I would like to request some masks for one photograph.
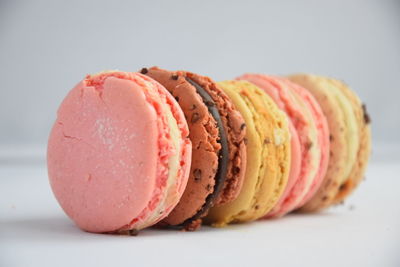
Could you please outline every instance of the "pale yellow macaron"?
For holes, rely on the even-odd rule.
[[[247,144],[247,162],[244,183],[241,191],[237,199],[230,203],[217,207],[212,208],[205,220],[205,222],[214,226],[223,226],[229,223],[252,221],[262,217],[270,211],[274,206],[283,192],[287,182],[290,164],[290,138],[287,117],[277,106],[271,98],[264,92],[256,86],[246,81],[225,81],[217,83],[221,88],[230,98],[245,120],[247,128],[246,134]]]
[[[327,173],[320,188],[310,201],[308,201],[299,211],[311,212],[320,210],[342,201],[351,193],[361,180],[364,174],[370,153],[371,143],[371,136],[369,124],[369,118],[364,107],[358,97],[344,83],[334,79],[310,74],[298,74],[289,76],[290,80],[306,88],[315,98],[320,105],[327,119],[330,133],[330,156]]]
[[[357,149],[356,160],[352,166],[350,171],[344,183],[340,184],[339,191],[335,197],[332,204],[336,204],[340,203],[345,200],[348,195],[354,191],[354,190],[362,180],[364,176],[366,168],[371,152],[371,139],[370,119],[365,106],[362,103],[358,96],[344,83],[337,80],[331,79],[331,82],[334,83],[338,87],[351,103],[356,116],[358,130],[359,136],[359,145]]]

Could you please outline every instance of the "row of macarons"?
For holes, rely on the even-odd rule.
[[[60,106],[48,143],[48,169],[51,186],[55,196],[66,213],[81,229],[92,232],[131,233],[153,225],[195,231],[202,223],[217,226],[268,218],[277,218],[294,211],[315,212],[342,202],[353,191],[363,178],[371,147],[370,119],[362,102],[348,86],[339,80],[310,74],[299,74],[283,77],[260,74],[245,74],[231,81],[216,82],[208,77],[185,71],[171,71],[153,67],[134,72],[109,71],[88,76],[71,90]]]

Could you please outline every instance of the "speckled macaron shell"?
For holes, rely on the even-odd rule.
[[[358,96],[343,82],[335,79],[331,79],[331,82],[335,84],[338,89],[342,91],[351,102],[356,116],[360,133],[360,137],[359,148],[357,154],[357,161],[353,166],[351,171],[346,180],[340,185],[339,190],[332,203],[333,204],[339,204],[345,200],[357,187],[364,177],[367,165],[371,152],[371,138],[370,119],[365,106],[362,103]]]
[[[223,125],[224,130],[226,135],[229,148],[229,156],[226,176],[220,192],[213,203],[216,206],[228,203],[234,200],[239,194],[243,183],[246,164],[246,149],[244,139],[246,131],[246,127],[245,122],[241,114],[234,105],[227,95],[219,87],[215,82],[208,77],[186,72],[187,77],[194,81],[207,91],[214,101],[218,109]]]
[[[287,182],[290,162],[290,140],[287,119],[284,113],[280,111],[274,102],[260,89],[251,83],[244,81],[226,81],[217,83],[227,94],[244,117],[247,127],[246,135],[247,145],[247,153],[248,157],[245,178],[243,187],[237,199],[227,204],[212,208],[206,218],[206,222],[214,226],[224,226],[229,223],[235,223],[255,220],[265,215],[274,205],[283,191]]]
[[[326,119],[319,106],[308,91],[282,77],[261,74],[249,73],[236,78],[249,81],[258,86],[268,94],[288,117],[293,127],[294,132],[291,136],[292,155],[289,180],[281,199],[267,217],[280,217],[293,210],[307,201],[319,186],[326,171],[329,154],[329,133]],[[300,149],[296,152],[296,146],[293,145],[296,138],[299,143]]]
[[[163,84],[173,95],[181,106],[189,123],[190,137],[193,143],[192,166],[187,188],[180,202],[172,213],[162,223],[169,225],[182,226],[188,230],[196,230],[201,223],[201,219],[211,206],[227,203],[236,198],[239,193],[243,183],[246,163],[246,151],[244,141],[244,137],[246,130],[245,124],[241,114],[236,109],[228,97],[210,78],[185,71],[179,71],[173,72],[154,67],[141,71]],[[211,105],[215,105],[222,125],[219,127],[207,108]],[[224,158],[221,153],[222,149],[220,134],[224,134],[224,139],[227,144],[228,154]],[[213,103],[209,103],[200,96],[200,91],[209,95]],[[226,168],[224,174],[220,173],[222,167]],[[210,147],[214,147],[214,153],[212,154]]]
[[[330,157],[327,172],[321,186],[313,197],[298,210],[302,212],[313,212],[321,210],[330,206],[334,200],[339,190],[340,186],[347,178],[351,169],[350,162],[355,157],[354,153],[354,145],[349,138],[353,132],[350,131],[350,127],[357,129],[355,121],[355,115],[349,100],[343,94],[328,78],[320,76],[308,74],[297,74],[287,77],[292,81],[307,89],[314,97],[320,105],[327,119],[330,133]],[[357,136],[353,135],[353,140],[359,141]]]
[[[207,197],[214,192],[215,181],[215,177],[218,167],[218,156],[221,146],[218,142],[219,134],[215,120],[208,110],[200,95],[196,92],[196,88],[185,79],[186,75],[184,72],[172,72],[155,67],[142,69],[140,72],[154,79],[164,86],[173,96],[177,101],[183,111],[189,127],[189,137],[192,142],[192,162],[187,185],[181,199],[178,204],[170,214],[162,222],[163,225],[170,225],[174,226],[192,222],[187,221],[198,213],[203,206]]]

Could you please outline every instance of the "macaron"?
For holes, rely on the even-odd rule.
[[[353,191],[362,179],[364,174],[370,153],[371,141],[371,137],[369,121],[369,117],[364,106],[354,92],[342,82],[331,78],[308,74],[289,75],[289,79],[307,89],[314,97],[320,105],[327,119],[330,133],[330,157],[327,172],[321,185],[316,194],[307,202],[301,207],[299,211],[308,212],[315,212],[341,202]]]
[[[291,134],[291,163],[288,183],[283,194],[278,202],[273,209],[268,213],[267,217],[280,217],[288,213],[302,205],[310,199],[319,187],[326,173],[329,157],[329,133],[327,121],[319,105],[314,98],[307,90],[285,78],[260,74],[244,74],[236,79],[249,81],[265,91],[275,102],[281,110],[285,112],[289,119]]]
[[[246,124],[241,114],[229,98],[217,85],[214,81],[207,77],[184,71],[168,71],[156,67],[142,69],[141,73],[150,77],[162,84],[176,99],[183,111],[189,127],[189,137],[193,144],[192,157],[192,162],[187,186],[181,200],[171,213],[159,225],[191,230],[195,230],[201,225],[202,219],[212,207],[226,204],[235,200],[241,190],[244,179],[246,164],[246,147],[244,139],[246,131]]]
[[[291,152],[289,127],[287,117],[267,94],[256,86],[246,81],[226,81],[217,83],[230,98],[236,107],[242,114],[246,124],[247,128],[245,137],[247,145],[247,162],[244,183],[239,195],[234,201],[223,205],[212,208],[206,218],[205,222],[214,226],[224,226],[230,223],[235,223],[251,221],[258,219],[266,215],[275,205],[283,192],[287,182],[289,173]]]
[[[188,128],[183,112],[176,101],[163,86],[147,76],[137,73],[114,71],[109,71],[98,74],[89,75],[72,89],[63,101],[57,112],[57,118],[49,136],[47,156],[48,173],[52,190],[59,203],[68,216],[82,229],[91,232],[134,233],[138,230],[152,225],[165,218],[177,204],[183,193],[188,179],[191,160],[191,145]]]

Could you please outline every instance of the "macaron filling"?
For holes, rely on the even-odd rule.
[[[222,144],[218,156],[218,166],[215,177],[215,182],[214,187],[212,193],[207,196],[203,205],[197,212],[195,215],[190,218],[186,219],[183,223],[174,227],[184,227],[194,221],[202,217],[214,203],[214,201],[220,193],[224,184],[227,171],[229,156],[229,150],[226,132],[225,131],[220,114],[213,99],[204,88],[190,78],[185,77],[186,81],[190,83],[196,90],[206,105],[208,110],[216,122],[219,134],[219,138],[218,143]]]

